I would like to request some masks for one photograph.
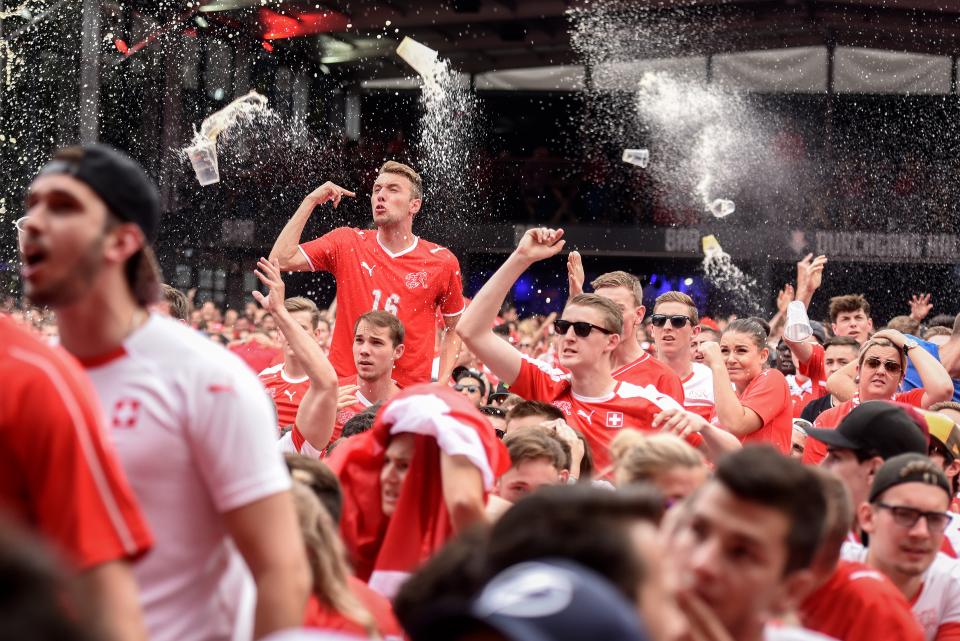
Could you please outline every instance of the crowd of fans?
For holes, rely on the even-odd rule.
[[[822,284],[826,256],[807,256],[797,264],[796,280],[779,292],[775,316],[707,319],[683,292],[664,292],[647,311],[638,278],[617,270],[586,282],[583,257],[564,250],[564,230],[533,226],[471,301],[464,300],[458,260],[450,251],[411,233],[423,199],[421,178],[407,165],[389,161],[379,169],[370,202],[375,229],[337,228],[317,238],[301,238],[316,207],[335,207],[355,194],[328,181],[306,196],[254,272],[262,286],[242,310],[224,309],[162,284],[150,250],[161,220],[155,190],[137,164],[109,147],[91,146],[60,151],[31,184],[26,215],[18,226],[26,306],[9,299],[0,318],[0,364],[9,390],[0,399],[0,571],[10,589],[0,594],[1,630],[13,639],[303,639],[748,641],[805,639],[943,641],[960,637],[960,518],[957,504],[960,446],[960,315],[928,293],[904,301],[904,314],[875,325],[869,301],[855,293],[831,298],[828,319],[810,320],[806,312]],[[542,260],[566,270],[570,294],[561,313],[521,319],[506,298],[519,276]],[[323,270],[337,278],[337,303],[325,311],[305,297],[287,297],[283,272]]]

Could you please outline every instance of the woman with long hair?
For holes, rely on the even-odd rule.
[[[731,321],[724,330],[718,343],[704,343],[699,347],[705,363],[712,370],[715,401],[715,414],[711,421],[738,437],[742,443],[755,442],[767,442],[785,454],[790,453],[792,428],[792,402],[788,385],[783,373],[766,367],[769,354],[767,343],[769,328],[765,321],[757,318],[744,318]]]

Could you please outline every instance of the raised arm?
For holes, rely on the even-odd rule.
[[[438,381],[445,384],[450,378],[459,358],[462,346],[462,341],[456,332],[456,327],[460,319],[460,315],[451,317],[444,317],[444,321],[445,325],[441,339],[439,354],[440,354]]]
[[[517,248],[487,282],[476,295],[456,326],[456,331],[470,350],[502,381],[509,385],[513,383],[519,374],[522,360],[520,352],[492,332],[492,328],[501,305],[515,282],[534,262],[553,256],[561,251],[565,243],[562,239],[563,231],[543,228],[527,229]]]
[[[454,531],[458,532],[475,523],[485,520],[485,510],[483,484],[483,479],[480,471],[466,456],[460,455],[451,456],[441,451],[441,479],[443,496]]]
[[[260,304],[272,314],[292,350],[301,362],[310,381],[310,387],[302,400],[297,413],[296,425],[310,445],[317,450],[323,450],[331,438],[336,418],[338,390],[337,374],[316,339],[295,321],[284,305],[285,289],[277,262],[261,258],[255,274],[270,289],[267,297],[255,290],[252,294]]]
[[[828,392],[841,402],[844,402],[851,399],[857,393],[857,386],[856,379],[859,360],[855,360],[842,367],[829,377],[826,382],[826,387]]]
[[[299,249],[302,232],[309,218],[316,206],[331,201],[336,209],[343,196],[355,197],[355,193],[338,186],[331,182],[327,182],[307,196],[284,227],[275,242],[269,256],[270,261],[277,261],[281,270],[286,271],[306,271],[311,268],[306,259]]]
[[[737,437],[744,438],[762,427],[763,423],[762,418],[753,410],[742,405],[731,383],[718,343],[709,342],[701,345],[701,352],[704,356],[704,363],[712,370],[716,411],[721,427]]]
[[[907,351],[907,355],[916,369],[921,381],[924,392],[921,402],[921,407],[926,408],[935,403],[950,400],[954,390],[952,381],[947,371],[935,357],[921,347],[917,346]],[[908,338],[897,330],[885,329],[874,334],[873,338],[886,338],[903,349]]]
[[[568,298],[571,298],[582,293],[585,279],[585,275],[581,255],[576,251],[571,251],[568,255],[567,265],[568,279]]]

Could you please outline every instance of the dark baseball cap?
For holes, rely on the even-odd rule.
[[[492,403],[496,398],[502,397],[510,396],[509,386],[502,382],[500,382],[496,388],[491,393],[489,399]]]
[[[53,158],[40,170],[38,176],[53,174],[67,174],[84,183],[96,193],[114,216],[124,221],[137,224],[143,232],[148,244],[153,244],[157,238],[160,224],[160,202],[158,190],[141,166],[126,154],[109,146],[100,144],[90,144],[81,146],[64,148],[55,153]]]
[[[907,409],[890,402],[878,400],[865,402],[853,409],[835,429],[813,428],[807,430],[808,436],[835,448],[866,452],[875,452],[885,460],[904,453],[914,453],[926,455],[928,448],[927,438],[919,423],[923,422],[922,418],[917,418],[908,413]]]
[[[437,617],[410,635],[414,640],[453,641],[478,630],[492,629],[510,641],[592,641],[596,639],[607,641],[647,641],[648,637],[636,611],[623,595],[598,574],[576,563],[559,559],[544,559],[518,564],[506,569],[492,579],[464,612]]]
[[[942,470],[929,457],[920,454],[910,453],[896,456],[886,461],[877,471],[870,489],[869,502],[873,502],[888,489],[904,483],[921,483],[938,487],[944,490],[948,498],[952,496],[950,484]]]

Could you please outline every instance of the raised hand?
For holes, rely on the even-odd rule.
[[[703,363],[709,367],[722,364],[724,359],[719,343],[710,341],[702,343],[698,351],[703,357]]]
[[[903,348],[908,338],[904,334],[897,330],[888,328],[879,331],[873,334],[871,338],[883,338],[888,340],[901,349]]]
[[[571,251],[568,256],[567,264],[568,278],[568,298],[583,293],[583,287],[585,279],[585,275],[581,255],[576,251]]]
[[[549,258],[559,253],[563,248],[565,242],[562,238],[564,233],[563,229],[533,228],[525,232],[518,245],[516,253],[530,262],[535,262]]]
[[[274,313],[283,308],[285,297],[285,287],[277,260],[271,260],[261,257],[258,262],[257,268],[254,273],[261,282],[268,287],[268,294],[265,295],[255,290],[251,293],[255,299],[266,311]]]
[[[794,299],[795,293],[793,285],[787,283],[782,290],[778,293],[777,300],[777,308],[780,313],[785,314],[788,306]]]
[[[931,294],[925,294],[913,295],[909,303],[910,309],[911,307],[910,317],[918,322],[922,322],[933,308],[933,304],[931,302]]]
[[[353,192],[345,189],[333,183],[328,181],[312,192],[305,199],[311,201],[316,205],[321,205],[329,202],[333,203],[334,208],[338,207],[343,196],[354,197],[357,195]]]

